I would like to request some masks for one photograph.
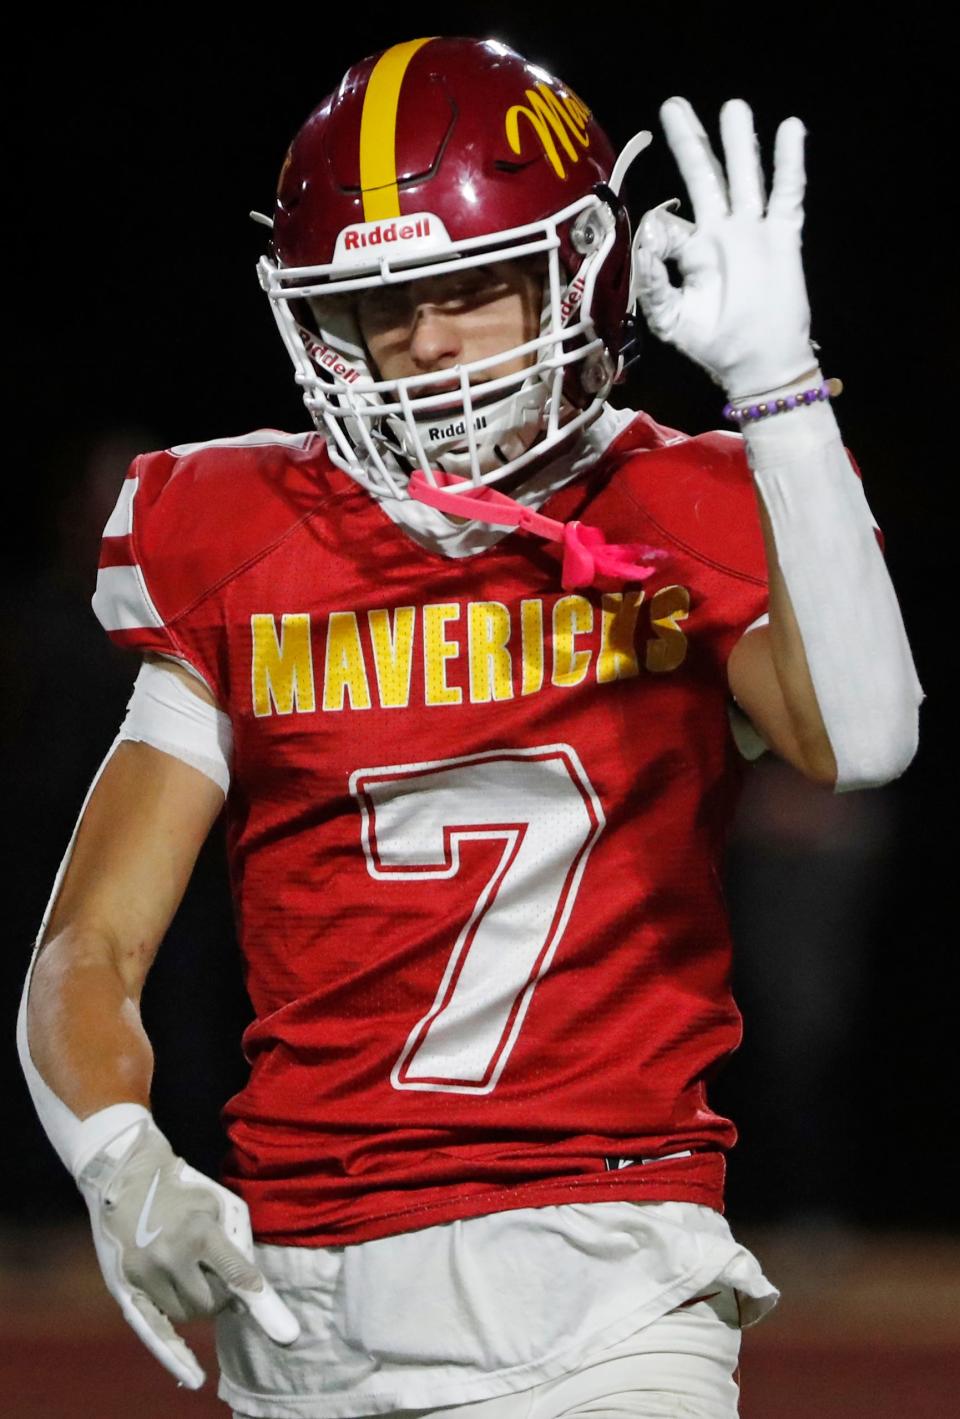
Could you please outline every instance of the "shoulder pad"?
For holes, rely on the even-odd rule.
[[[115,640],[143,651],[170,652],[169,623],[280,538],[342,484],[327,457],[322,436],[313,432],[295,435],[263,430],[237,438],[183,445],[138,456],[128,470],[117,504],[104,529],[94,609],[102,624]]]
[[[741,435],[717,430],[694,437],[677,437],[657,446],[644,448],[618,446],[612,451],[615,464],[614,485],[640,505],[661,536],[708,563],[737,575],[765,581],[768,574],[755,490]]]

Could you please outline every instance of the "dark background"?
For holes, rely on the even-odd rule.
[[[658,139],[634,171],[635,212],[684,192],[658,128],[657,107],[673,92],[688,96],[713,134],[721,101],[739,95],[752,103],[763,150],[769,155],[777,121],[797,112],[809,127],[806,256],[814,325],[825,372],[845,380],[837,416],[863,470],[926,690],[920,754],[904,779],[882,791],[840,801],[788,784],[770,766],[757,770],[761,808],[739,826],[731,889],[740,936],[751,944],[736,966],[746,1041],[714,1088],[713,1102],[740,1122],[743,1136],[732,1161],[729,1210],[733,1220],[815,1216],[860,1226],[955,1227],[955,1002],[946,980],[954,939],[946,670],[953,625],[947,587],[947,437],[958,389],[945,315],[955,244],[944,208],[953,144],[952,86],[930,16],[920,7],[861,26],[837,13],[786,7],[743,18],[728,7],[583,7],[573,11],[464,4],[452,11],[428,6],[274,12],[203,28],[180,17],[50,31],[24,25],[17,39],[7,276],[16,364],[8,425],[2,598],[4,947],[0,1059],[7,1168],[0,1170],[0,1218],[25,1223],[80,1213],[80,1201],[36,1123],[16,1061],[13,1024],[32,938],[83,794],[118,725],[136,666],[111,649],[89,610],[99,533],[130,457],[137,449],[307,422],[254,268],[265,233],[246,218],[250,207],[268,210],[288,138],[353,60],[418,34],[458,32],[500,38],[563,77],[589,104],[618,146],[644,126]],[[246,1007],[215,835],[147,988],[143,1010],[157,1052],[156,1113],[180,1152],[212,1171],[222,1148],[216,1109],[245,1076],[238,1041]],[[722,394],[695,368],[651,339],[626,396],[667,423],[695,431],[719,425]],[[820,975],[804,976],[806,937]],[[798,1077],[781,1046],[795,1040]]]

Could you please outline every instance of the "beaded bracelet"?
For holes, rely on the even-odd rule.
[[[734,423],[750,422],[838,396],[843,390],[842,381],[836,378],[830,378],[817,387],[791,395],[738,408],[727,402],[723,409],[724,417]]]

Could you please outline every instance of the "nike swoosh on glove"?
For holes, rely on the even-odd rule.
[[[818,365],[810,340],[810,313],[801,254],[805,173],[803,150],[805,128],[795,116],[781,122],[775,138],[773,183],[768,203],[751,109],[743,100],[729,100],[720,111],[720,126],[726,164],[724,171],[693,108],[685,98],[668,99],[659,110],[665,134],[688,191],[695,219],[693,224],[675,214],[666,202],[641,218],[634,248],[632,296],[639,302],[651,332],[702,366],[734,402],[793,382]],[[684,283],[673,286],[665,262],[675,261]]]
[[[298,1338],[300,1325],[255,1264],[248,1208],[242,1199],[183,1162],[151,1119],[143,1119],[116,1136],[85,1165],[77,1179],[90,1213],[97,1256],[109,1291],[121,1306],[122,1314],[157,1359],[187,1388],[199,1389],[205,1381],[204,1370],[171,1324],[217,1313],[229,1304],[242,1305],[273,1341],[288,1346]]]

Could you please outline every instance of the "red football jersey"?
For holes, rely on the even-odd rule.
[[[752,482],[739,437],[719,433],[686,439],[638,414],[596,465],[545,503],[547,515],[600,527],[609,542],[650,542],[667,554],[645,585],[563,593],[557,552],[527,533],[512,533],[479,555],[451,559],[423,549],[328,458],[322,436],[269,433],[141,456],[132,466],[105,536],[95,608],[117,643],[177,657],[200,672],[232,719],[235,763],[226,810],[230,865],[247,985],[256,1017],[243,1038],[251,1079],[224,1110],[231,1146],[223,1180],[248,1202],[259,1241],[291,1245],[342,1245],[502,1209],[604,1200],[691,1201],[722,1210],[724,1156],[736,1130],[709,1107],[704,1081],[741,1038],[718,867],[741,768],[729,729],[725,661],[738,636],[766,607],[765,560]]]

